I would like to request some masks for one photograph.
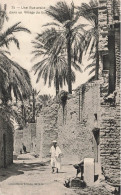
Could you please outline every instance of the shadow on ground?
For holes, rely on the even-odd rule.
[[[31,171],[35,170],[36,172],[36,170],[42,172],[40,171],[45,171],[45,167],[47,166],[47,162],[46,164],[44,163],[39,162],[33,163],[23,163],[25,162],[21,163],[23,162],[20,163],[16,162],[18,163],[14,163],[6,168],[1,168],[0,171],[0,182],[1,182],[12,176],[16,176],[19,175],[24,174],[25,171]]]

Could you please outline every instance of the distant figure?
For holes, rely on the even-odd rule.
[[[23,150],[25,154],[26,152],[26,147],[23,143],[22,146],[23,144]]]
[[[58,173],[58,171],[61,167],[61,155],[62,153],[60,149],[57,145],[57,141],[55,139],[53,142],[53,145],[50,150],[51,156],[51,161],[52,173],[54,173],[54,169],[56,168],[56,173]]]
[[[22,154],[22,149],[20,149],[20,154]]]
[[[73,165],[76,170],[77,168],[77,171],[76,178],[80,172],[81,174],[81,179],[83,179],[84,167],[84,160],[80,160],[82,161],[78,164]]]

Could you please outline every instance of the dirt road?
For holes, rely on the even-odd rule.
[[[0,195],[110,195],[111,193],[104,188],[99,186],[96,186],[92,188],[80,189],[76,189],[67,188],[63,185],[65,180],[70,177],[74,177],[76,172],[73,167],[73,166],[68,164],[64,164],[61,171],[57,173],[52,174],[50,165],[48,162],[44,164],[40,163],[38,159],[36,160],[16,160],[13,165],[6,169],[0,169]]]

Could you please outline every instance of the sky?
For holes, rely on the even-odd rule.
[[[50,0],[52,1],[46,0],[28,0],[1,0],[2,7],[5,4],[7,4],[7,14],[9,18],[8,22],[5,22],[3,29],[3,32],[4,30],[18,22],[21,22],[21,25],[27,28],[31,31],[31,34],[30,34],[23,32],[19,32],[14,35],[18,38],[18,39],[20,43],[20,50],[16,48],[16,46],[12,43],[10,44],[9,51],[11,52],[11,56],[9,56],[10,58],[18,63],[29,71],[32,83],[33,88],[36,88],[38,92],[39,90],[41,95],[42,94],[46,94],[55,95],[55,89],[53,85],[50,89],[47,84],[45,87],[43,80],[41,78],[38,84],[36,81],[37,75],[34,76],[34,72],[31,71],[32,67],[32,66],[36,62],[32,61],[33,56],[31,53],[33,49],[31,41],[33,41],[37,33],[41,33],[44,29],[43,25],[47,23],[52,21],[52,19],[44,13],[44,10],[50,6],[50,5],[54,5],[59,1],[57,0]],[[88,77],[88,71],[84,73],[82,73],[76,72],[76,81],[72,86],[73,89],[77,88],[78,86],[87,81]],[[88,4],[89,0],[73,0],[75,6],[80,6],[82,2],[87,2]],[[85,66],[89,64],[88,59],[87,61],[88,55],[87,55],[83,57],[83,65]],[[72,2],[72,0],[67,0],[68,4]],[[67,86],[63,88],[67,91]]]

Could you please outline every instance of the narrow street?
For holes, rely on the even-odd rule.
[[[69,194],[67,195],[75,194],[73,190],[71,189],[65,188],[65,186],[63,185],[66,178],[73,175],[74,174],[70,172],[73,170],[76,172],[73,168],[72,165],[64,165],[62,169],[58,174],[56,173],[52,174],[51,172],[51,168],[48,161],[46,164],[40,163],[38,159],[33,159],[35,160],[15,160],[13,165],[6,169],[1,169],[0,176],[0,186],[1,190],[0,195],[28,195],[56,195],[56,194],[60,195]],[[69,168],[72,167],[71,169]]]
[[[63,185],[66,179],[74,177],[76,173],[76,170],[74,169],[72,164],[63,164],[62,169],[58,174],[56,173],[52,174],[51,171],[50,163],[48,162],[44,163],[40,163],[38,159],[33,159],[31,160],[15,160],[13,165],[9,166],[9,168],[0,170],[0,195],[77,195],[75,194],[82,195],[100,195],[104,194],[105,195],[109,195],[111,194],[105,187],[97,185],[93,186],[93,188],[77,189],[67,188]]]

